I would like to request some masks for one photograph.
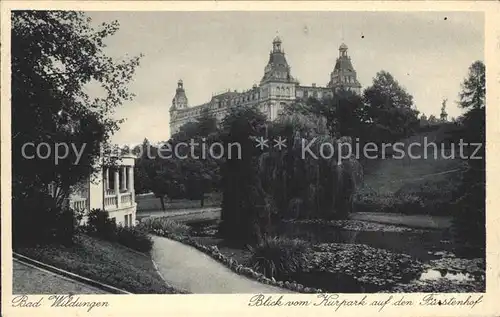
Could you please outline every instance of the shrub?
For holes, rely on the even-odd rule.
[[[88,214],[87,218],[87,222],[85,226],[86,232],[90,235],[96,236],[106,240],[114,241],[116,238],[117,227],[115,222],[109,218],[109,213],[100,209],[92,209]]]
[[[290,239],[274,237],[266,239],[263,243],[254,248],[250,248],[253,254],[250,259],[250,263],[254,270],[258,271],[270,278],[281,279],[285,279],[292,274],[299,271],[305,267],[306,259],[306,255],[310,247],[309,243],[303,240],[297,239]]]
[[[188,235],[190,229],[189,226],[164,217],[156,217],[154,218],[147,218],[142,221],[140,225],[143,228],[147,231],[159,230],[163,230],[172,234],[180,236]]]
[[[402,186],[399,190],[394,193],[380,193],[368,188],[364,188],[357,193],[355,199],[355,207],[357,212],[389,212],[409,214],[419,214],[440,215],[449,214],[451,209],[450,207],[453,200],[453,192],[456,186],[450,179],[442,181],[428,181],[409,183]]]
[[[31,193],[31,194],[18,199],[13,199],[12,205],[13,209],[12,217],[13,217],[12,231],[14,244],[57,243],[68,245],[73,242],[73,238],[78,228],[78,223],[81,218],[80,214],[66,207],[58,206],[52,197],[40,191]]]
[[[355,210],[358,212],[395,212],[394,208],[395,198],[393,194],[387,193],[380,193],[368,188],[364,188],[356,194],[354,201]]]
[[[116,232],[117,242],[125,246],[140,252],[149,252],[152,248],[153,242],[151,238],[146,231],[140,228],[132,227],[126,227],[118,226]]]

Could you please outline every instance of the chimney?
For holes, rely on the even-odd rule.
[[[312,87],[316,87],[316,83],[312,83]]]

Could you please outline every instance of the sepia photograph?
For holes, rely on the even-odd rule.
[[[2,175],[2,190],[9,185],[11,210],[2,209],[2,221],[11,220],[13,308],[29,304],[28,294],[49,295],[51,306],[99,308],[75,295],[136,294],[249,294],[248,306],[280,305],[280,294],[314,294],[315,301],[327,306],[328,294],[427,293],[426,305],[442,305],[434,296],[444,293],[486,293],[486,106],[485,12],[479,11],[248,11],[124,11],[116,10],[10,10],[10,105],[2,101],[2,108],[10,107],[10,118],[2,116],[2,131],[6,120],[10,122],[11,178]],[[449,305],[476,306],[483,298],[452,297]]]

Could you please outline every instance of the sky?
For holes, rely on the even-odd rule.
[[[368,87],[379,70],[389,71],[395,78],[413,97],[417,109],[427,115],[439,115],[443,99],[448,99],[447,108],[450,117],[457,117],[463,112],[456,104],[461,84],[466,76],[470,65],[477,60],[484,60],[484,14],[479,12],[264,12],[88,12],[94,25],[118,19],[120,30],[105,41],[107,54],[118,59],[144,54],[129,87],[136,97],[116,110],[115,116],[126,120],[111,140],[116,144],[136,144],[147,138],[153,143],[169,139],[169,110],[179,78],[183,80],[190,107],[209,101],[213,94],[229,89],[246,90],[259,83],[268,60],[273,38],[279,34],[293,76],[304,85],[326,86],[338,55],[338,48],[343,41],[349,48],[349,54],[363,88]]]

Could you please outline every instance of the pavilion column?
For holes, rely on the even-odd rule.
[[[119,208],[121,203],[120,190],[120,182],[119,173],[119,169],[115,168],[114,171],[114,188],[115,194],[117,197],[117,208]]]
[[[127,166],[128,172],[128,178],[127,176],[128,184],[128,190],[131,194],[131,202],[132,204],[135,202],[135,198],[134,179],[134,168],[133,166],[129,166],[128,168]]]
[[[103,167],[103,173],[102,171],[103,177],[103,189],[105,195],[107,190],[109,185],[108,174],[108,169],[107,167]]]
[[[109,167],[105,167],[104,170],[104,186],[105,192],[108,188],[109,190],[109,176],[110,178],[109,171]]]
[[[121,169],[121,176],[122,174],[121,181],[121,186],[120,186],[123,191],[125,191],[126,188],[127,190],[127,179],[126,166],[122,166]]]

